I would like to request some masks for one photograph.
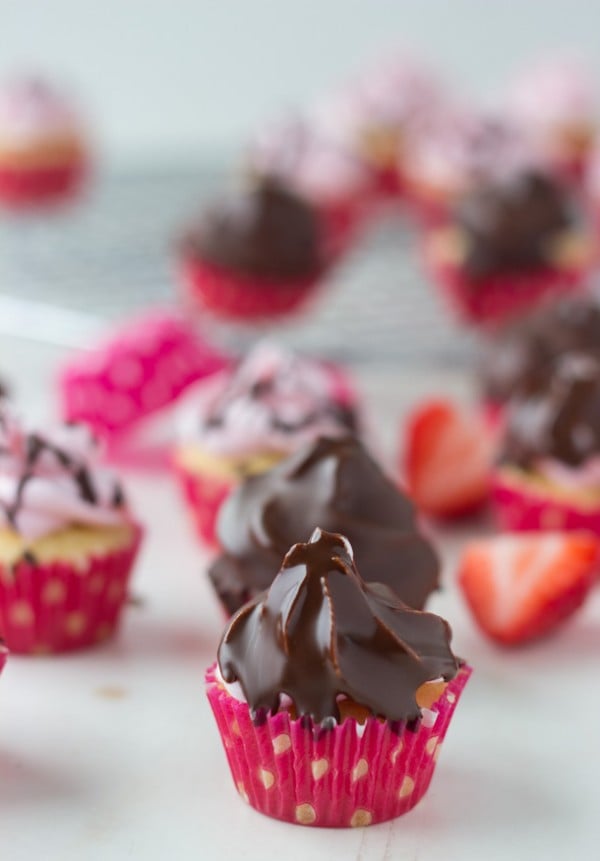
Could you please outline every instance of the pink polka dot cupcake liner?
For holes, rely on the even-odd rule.
[[[45,654],[70,651],[88,647],[110,638],[117,630],[128,595],[127,590],[130,576],[142,537],[142,530],[138,527],[130,545],[122,550],[100,556],[91,556],[84,565],[77,567],[62,561],[41,565],[32,564],[24,558],[13,567],[0,566],[0,635],[11,652],[22,654]]]
[[[79,355],[64,367],[59,378],[63,417],[69,421],[81,421],[87,423],[97,435],[111,443],[146,417],[159,411],[173,402],[194,382],[225,367],[226,359],[203,340],[184,318],[174,312],[157,309],[128,324],[108,340],[86,355]]]
[[[284,281],[260,279],[233,273],[195,258],[185,258],[180,265],[180,278],[184,293],[184,301],[193,307],[203,309],[225,318],[235,320],[256,320],[277,318],[300,310],[315,293],[321,282],[320,276]]]
[[[8,208],[21,209],[47,205],[67,200],[75,196],[80,189],[88,172],[87,165],[82,161],[59,166],[44,168],[17,169],[6,167],[0,167],[0,204]]]
[[[409,811],[420,801],[428,788],[453,713],[471,672],[465,664],[431,709],[431,721],[422,721],[418,729],[412,730],[370,718],[361,726],[351,717],[331,729],[317,728],[282,711],[268,717],[259,726],[253,723],[248,706],[232,697],[215,678],[216,664],[206,673],[207,695],[216,719],[235,786],[243,799],[258,811],[274,818],[302,825],[333,828],[365,826],[395,818]]]
[[[507,475],[501,468],[494,475],[492,489],[492,502],[495,515],[500,528],[506,531],[577,531],[586,530],[600,535],[600,506],[592,507],[577,504],[552,495],[525,479],[520,480],[511,474]]]
[[[547,269],[508,275],[491,276],[474,282],[467,278],[463,270],[459,267],[438,263],[431,254],[426,256],[425,265],[435,283],[439,286],[449,304],[463,321],[472,324],[493,325],[515,317],[547,299],[575,291],[581,287],[585,272],[581,270]]]
[[[175,457],[173,467],[177,477],[197,534],[202,542],[212,547],[218,544],[216,532],[216,526],[219,512],[222,505],[235,485],[235,482],[223,478],[186,469]]]

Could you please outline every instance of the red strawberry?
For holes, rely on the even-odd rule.
[[[438,517],[451,517],[469,513],[487,501],[490,485],[490,473],[495,451],[495,436],[486,423],[474,416],[463,413],[454,405],[446,401],[439,400],[429,402],[421,406],[409,417],[405,458],[405,467],[408,489],[418,507],[426,513]]]
[[[474,541],[466,547],[460,564],[459,581],[467,601],[479,625],[492,638],[504,644],[517,644],[546,634],[580,607],[595,581],[600,557],[600,540],[590,533],[571,533],[549,532],[508,534]]]

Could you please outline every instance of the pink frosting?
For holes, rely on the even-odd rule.
[[[79,125],[73,109],[58,92],[44,81],[32,78],[15,80],[8,83],[0,90],[0,140],[18,146],[23,146],[67,135],[78,133]]]
[[[556,484],[572,490],[591,491],[600,492],[600,455],[589,458],[586,463],[578,467],[573,467],[553,459],[547,459],[540,462],[536,465],[536,472]]]
[[[317,361],[288,352],[272,344],[264,342],[259,344],[233,372],[226,371],[198,384],[182,411],[181,434],[183,441],[195,441],[208,451],[225,456],[246,455],[268,451],[288,453],[320,435],[344,435],[350,428],[343,422],[343,411],[351,406],[350,391],[341,373]]]
[[[255,139],[250,149],[250,164],[257,172],[273,174],[285,180],[301,194],[318,203],[336,202],[340,199],[353,198],[367,190],[370,182],[370,173],[365,164],[345,146],[328,138],[326,134],[302,117],[291,117],[265,128]]]
[[[536,126],[544,132],[565,126],[594,123],[597,104],[595,87],[591,78],[581,66],[575,62],[566,60],[558,60],[538,65],[526,70],[514,84],[509,96],[509,104],[517,118],[527,126]]]
[[[119,482],[113,474],[97,464],[97,445],[85,425],[62,425],[43,432],[27,431],[13,413],[3,406],[0,416],[0,522],[3,527],[11,527],[31,541],[62,528],[77,524],[93,526],[116,526],[129,521]]]

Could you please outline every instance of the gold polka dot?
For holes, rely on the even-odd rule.
[[[26,601],[18,601],[11,607],[10,614],[11,622],[16,625],[21,626],[27,626],[33,624],[34,615],[31,607]]]
[[[363,758],[359,759],[352,772],[352,778],[353,782],[358,781],[367,775],[369,768],[367,760]]]
[[[237,783],[237,788],[238,792],[242,798],[246,803],[249,803],[249,799],[244,785],[241,781]]]
[[[104,586],[104,579],[101,575],[97,574],[91,577],[89,581],[88,588],[90,593],[96,595],[100,594],[103,590]]]
[[[95,638],[97,642],[102,642],[110,637],[113,631],[113,627],[107,623],[102,623],[97,629],[95,634]]]
[[[434,755],[439,740],[438,736],[432,736],[427,742],[425,747],[426,751],[429,755]]]
[[[265,789],[269,790],[273,786],[275,782],[275,778],[272,772],[267,769],[259,768],[258,773],[260,779]]]
[[[399,755],[400,755],[403,749],[403,744],[401,741],[394,749],[391,753],[390,757],[392,764],[395,764]]]
[[[414,789],[414,780],[409,776],[405,776],[402,783],[398,793],[399,798],[405,798],[411,795]]]
[[[316,820],[316,814],[314,809],[311,804],[307,803],[297,805],[295,812],[296,821],[301,824],[308,825],[313,824]]]
[[[320,780],[327,772],[329,768],[329,761],[325,758],[321,758],[317,760],[314,760],[311,764],[311,769],[314,780]]]
[[[278,755],[282,754],[288,750],[291,746],[291,740],[289,734],[283,733],[273,738],[273,748],[274,752]]]
[[[46,656],[52,654],[52,649],[48,646],[44,644],[36,644],[33,650],[33,654],[40,656]]]
[[[54,605],[62,603],[66,596],[66,588],[60,580],[50,580],[45,586],[42,593],[42,601],[47,605]]]
[[[232,733],[236,735],[241,736],[241,732],[240,727],[238,721],[234,719],[231,725],[231,729]]]
[[[436,763],[438,759],[441,751],[441,743],[439,743],[434,751],[433,758]]]
[[[456,697],[454,693],[450,692],[448,692],[446,697],[448,702],[453,705],[456,701]]]
[[[83,613],[79,612],[73,612],[67,616],[65,624],[65,630],[67,635],[75,637],[80,636],[87,626],[87,619]]]
[[[372,816],[371,812],[365,809],[359,808],[353,813],[350,823],[351,827],[364,827],[370,825],[372,821]]]

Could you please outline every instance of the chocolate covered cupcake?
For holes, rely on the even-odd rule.
[[[347,438],[319,438],[262,475],[250,477],[233,492],[221,510],[217,532],[223,552],[209,569],[209,576],[226,611],[230,614],[270,585],[278,570],[281,559],[291,544],[308,539],[316,527],[342,533],[350,539],[362,577],[369,582],[383,582],[391,588],[411,607],[422,608],[431,592],[438,587],[439,564],[432,546],[419,531],[413,504],[382,472],[359,440]]]
[[[548,175],[531,170],[519,172],[479,187],[458,202],[451,215],[448,226],[433,232],[429,238],[427,252],[433,274],[467,320],[485,322],[498,321],[521,313],[547,295],[578,287],[591,261],[591,243],[587,229],[582,226],[572,200],[562,185]]]
[[[200,221],[186,232],[180,246],[183,278],[188,296],[206,308],[226,317],[246,319],[276,316],[293,310],[303,302],[324,273],[326,264],[322,223],[315,208],[276,179],[266,178],[261,182],[230,194],[208,208]]]
[[[410,609],[383,583],[366,584],[357,569],[351,544],[346,537],[316,529],[308,543],[295,544],[288,552],[269,590],[251,601],[231,620],[219,646],[218,663],[207,675],[208,694],[238,791],[253,806],[267,815],[299,824],[336,827],[362,826],[396,817],[412,808],[426,792],[451,715],[470,672],[450,651],[450,627],[439,617]]]

